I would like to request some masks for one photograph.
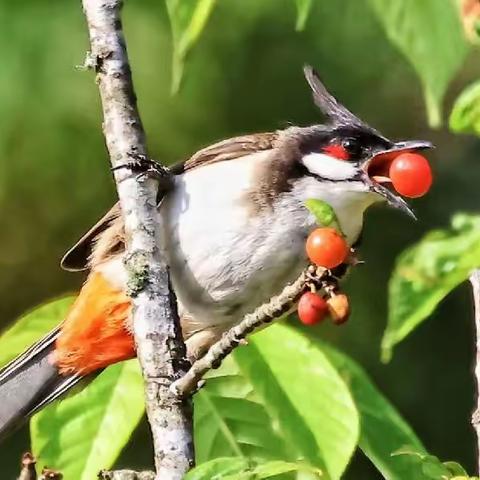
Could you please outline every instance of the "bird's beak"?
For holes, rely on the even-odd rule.
[[[431,142],[420,140],[412,140],[394,143],[392,146],[384,150],[377,152],[363,163],[362,168],[365,178],[370,187],[371,191],[384,197],[388,204],[406,213],[413,218],[416,219],[415,215],[404,199],[390,188],[391,182],[388,173],[391,162],[401,153],[412,152],[426,149],[430,149],[434,147]]]

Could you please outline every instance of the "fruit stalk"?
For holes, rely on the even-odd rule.
[[[252,314],[247,314],[241,322],[232,328],[217,342],[213,345],[203,357],[195,361],[187,373],[181,378],[173,383],[170,387],[174,393],[180,397],[188,397],[202,386],[202,378],[207,371],[213,368],[218,368],[225,357],[244,340],[247,335],[267,324],[278,319],[291,310],[299,298],[309,287],[313,282],[320,286],[323,279],[329,273],[325,268],[310,266],[302,272],[295,282],[286,286],[280,294],[274,297],[267,303],[259,307]]]

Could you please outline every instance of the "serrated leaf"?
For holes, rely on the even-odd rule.
[[[37,341],[60,323],[64,318],[74,298],[69,296],[54,300],[40,306],[27,313],[14,322],[12,326],[0,336],[0,366],[4,365],[27,348]]]
[[[295,0],[297,10],[296,31],[303,31],[305,27],[308,16],[311,10],[313,4],[313,0]]]
[[[473,269],[480,266],[480,216],[458,214],[452,220],[452,227],[448,230],[441,230],[432,232],[426,235],[420,242],[404,251],[398,258],[389,283],[389,313],[387,327],[382,340],[382,359],[387,362],[391,357],[393,347],[401,341],[432,313],[440,301],[455,287],[468,278]]]
[[[383,27],[389,39],[409,61],[420,78],[423,88],[430,126],[437,126],[441,124],[442,111],[441,107],[444,95],[451,80],[462,64],[468,50],[468,45],[463,33],[457,8],[452,1],[424,0],[368,0]]]
[[[317,345],[285,325],[276,324],[253,336],[249,341],[249,345],[238,349],[226,359],[220,370],[210,373],[206,386],[195,396],[195,427],[197,458],[199,463],[221,456],[257,457],[266,460],[278,459],[293,462],[302,459],[309,464],[322,470],[325,478],[339,479],[354,452],[358,437],[358,415],[349,392],[341,378]]]
[[[318,470],[301,464],[281,461],[271,461],[267,462],[257,459],[238,457],[223,457],[209,461],[198,466],[192,470],[185,476],[185,480],[259,480],[277,477],[286,473],[296,472],[301,471],[313,474],[312,478],[320,478],[321,474]]]
[[[359,446],[364,453],[387,480],[423,479],[420,469],[420,459],[427,454],[422,444],[411,428],[391,404],[372,382],[363,369],[352,359],[321,341],[321,347],[324,352],[348,385],[359,412],[361,425]],[[417,454],[421,458],[415,458],[411,456],[398,456],[400,451]]]
[[[465,89],[456,100],[449,118],[449,126],[454,132],[461,133],[472,133],[480,135],[480,82],[479,80]]]
[[[144,409],[143,383],[136,359],[109,367],[81,392],[49,406],[33,417],[30,425],[32,449],[40,465],[50,465],[61,471],[66,479],[89,480],[96,478],[99,469],[111,467],[127,442],[142,416]]]
[[[172,93],[176,93],[179,89],[183,73],[186,56],[197,41],[205,27],[217,0],[166,0],[167,9],[170,21],[173,42],[172,65]]]

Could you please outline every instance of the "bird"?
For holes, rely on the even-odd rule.
[[[173,185],[157,207],[162,226],[158,240],[170,272],[172,285],[177,297],[181,328],[190,361],[198,358],[225,332],[295,279],[308,263],[304,247],[307,236],[318,224],[305,205],[307,199],[320,199],[332,207],[349,246],[355,245],[361,233],[365,210],[375,203],[384,202],[414,217],[408,204],[389,186],[388,165],[396,155],[431,148],[432,144],[424,140],[392,141],[352,113],[329,93],[312,67],[304,66],[304,73],[315,103],[325,117],[324,123],[307,126],[290,126],[277,131],[244,135],[224,140],[201,149],[184,162],[172,167]],[[62,259],[61,266],[70,271],[89,271],[86,280],[65,318],[55,329],[0,370],[0,439],[4,437],[49,403],[62,397],[74,386],[90,380],[110,365],[136,356],[131,323],[131,303],[127,293],[127,273],[124,266],[125,236],[120,207],[118,203],[90,229]]]

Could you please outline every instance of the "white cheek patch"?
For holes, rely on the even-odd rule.
[[[358,167],[347,161],[335,159],[329,155],[320,153],[311,153],[302,157],[302,161],[306,168],[312,173],[324,178],[341,181],[342,180],[347,180],[352,178],[358,174]]]

